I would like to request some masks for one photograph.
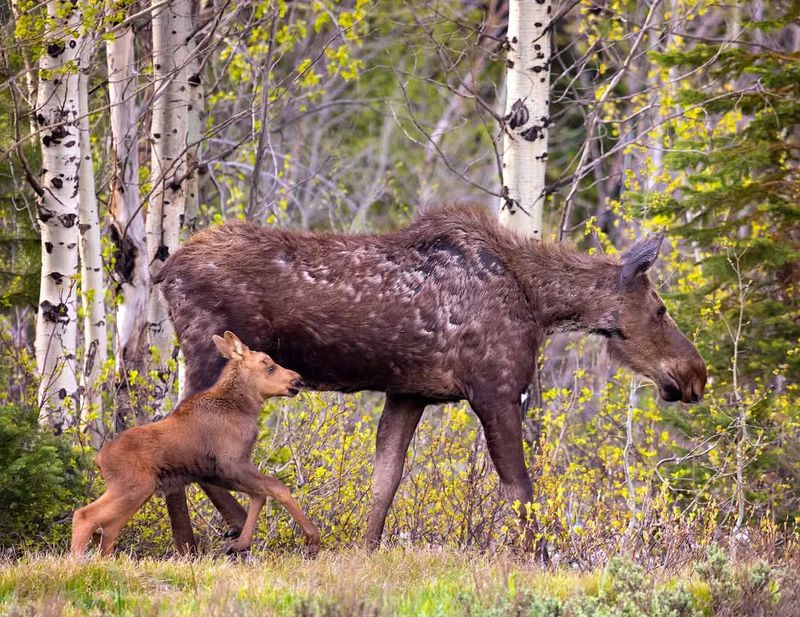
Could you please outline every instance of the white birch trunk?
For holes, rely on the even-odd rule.
[[[40,180],[44,193],[38,204],[38,218],[42,241],[42,262],[40,296],[37,315],[35,347],[38,371],[41,378],[39,391],[40,421],[59,431],[75,423],[77,388],[75,361],[77,336],[76,285],[78,273],[78,200],[80,151],[78,121],[79,116],[78,65],[81,42],[78,34],[80,16],[76,5],[50,0],[46,8],[48,17],[41,59],[36,115],[36,121],[41,131],[42,169]]]
[[[189,173],[186,183],[186,195],[185,212],[183,224],[183,238],[189,237],[195,231],[200,202],[199,182],[202,169],[199,165],[202,155],[200,143],[203,131],[204,114],[205,110],[200,58],[196,40],[192,38],[189,42],[188,52],[189,56],[187,68],[188,95],[187,106],[187,162]]]
[[[80,234],[79,251],[81,263],[81,297],[83,312],[84,340],[84,356],[81,383],[83,387],[83,400],[82,413],[85,419],[89,417],[90,433],[94,447],[101,446],[104,429],[102,399],[99,381],[100,375],[107,358],[107,338],[105,304],[105,291],[99,216],[94,175],[94,167],[91,153],[88,92],[91,59],[94,43],[87,35],[80,49],[79,98],[80,163],[79,174],[79,230]]]
[[[200,177],[203,171],[200,162],[202,160],[201,139],[203,133],[205,104],[202,82],[200,50],[198,44],[198,37],[193,37],[189,42],[188,52],[189,56],[187,68],[188,73],[187,138],[187,163],[189,170],[189,175],[186,181],[186,199],[184,216],[181,234],[182,240],[190,237],[196,229],[200,203]],[[182,352],[178,357],[178,400],[182,399],[185,388],[185,363]]]
[[[187,73],[190,0],[173,0],[169,5],[154,11],[152,24],[153,38],[153,53],[154,95],[151,130],[151,176],[153,185],[146,222],[147,252],[151,276],[155,276],[171,253],[178,248],[186,201],[188,85]],[[149,372],[152,382],[153,409],[157,417],[169,409],[169,396],[176,370],[174,362],[177,356],[173,329],[159,290],[151,287],[148,299],[146,328],[149,356]]]
[[[509,0],[507,92],[503,154],[503,200],[500,213],[501,222],[522,234],[538,239],[542,238],[542,216],[545,197],[545,175],[547,155],[548,127],[550,123],[549,108],[549,80],[551,48],[549,26],[552,15],[552,0]]]
[[[137,85],[134,45],[134,34],[131,26],[125,26],[106,42],[107,67],[109,86],[111,141],[110,151],[112,172],[109,208],[111,237],[116,246],[114,277],[119,288],[120,299],[116,307],[115,332],[115,369],[117,378],[121,383],[121,392],[128,393],[127,373],[132,370],[142,371],[144,346],[142,338],[145,329],[149,279],[146,255],[145,225],[140,200],[136,99]],[[124,416],[131,413],[129,401],[123,396],[117,399],[117,415]]]

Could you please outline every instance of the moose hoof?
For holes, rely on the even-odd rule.
[[[239,537],[241,533],[241,529],[233,528],[232,528],[223,534],[224,539],[225,538],[231,539],[235,539]]]
[[[320,548],[319,542],[314,543],[307,543],[303,548],[301,552],[302,556],[307,559],[314,559],[318,555]]]

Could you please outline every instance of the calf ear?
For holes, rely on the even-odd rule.
[[[248,349],[235,334],[230,331],[225,331],[224,335],[224,339],[232,351],[235,358],[240,360]]]
[[[231,359],[232,357],[233,350],[226,340],[224,338],[217,335],[213,335],[212,340],[220,354],[227,359]]]
[[[622,255],[622,267],[620,277],[620,282],[624,288],[634,282],[650,268],[656,260],[659,254],[662,243],[664,239],[663,233],[652,238],[639,242],[635,244]]]

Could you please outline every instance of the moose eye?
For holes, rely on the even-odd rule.
[[[665,306],[661,305],[657,310],[656,313],[658,317],[662,317],[666,314],[667,310]]]
[[[268,374],[274,374],[276,369],[275,365],[270,365],[267,370]]]

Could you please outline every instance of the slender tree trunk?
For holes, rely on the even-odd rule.
[[[143,372],[144,364],[142,358],[144,347],[142,336],[145,328],[149,278],[146,256],[145,224],[140,201],[136,100],[137,85],[134,49],[134,34],[131,26],[125,26],[112,38],[107,40],[106,49],[109,90],[111,138],[111,189],[109,206],[110,226],[110,237],[116,248],[115,255],[114,277],[119,288],[120,299],[116,307],[115,332],[115,369],[120,385],[116,400],[115,427],[120,430],[128,423],[123,419],[132,417],[129,376],[132,371]]]
[[[176,250],[179,244],[181,226],[185,211],[187,184],[187,123],[189,90],[187,73],[188,51],[187,42],[190,32],[190,2],[186,0],[174,0],[168,5],[154,11],[152,24],[153,36],[153,68],[154,78],[151,135],[151,176],[153,184],[146,222],[147,252],[151,276],[157,274],[170,254]],[[174,341],[174,332],[159,290],[151,287],[148,298],[146,331],[149,355],[149,373],[152,379],[153,410],[157,416],[168,410],[169,396],[176,370],[177,348]]]
[[[542,216],[545,197],[545,178],[549,117],[549,81],[551,46],[549,26],[552,14],[552,0],[510,0],[508,27],[507,91],[503,156],[503,202],[501,206],[500,218],[503,223],[523,234],[538,239],[542,238]]]
[[[78,199],[80,152],[78,121],[79,113],[78,68],[81,39],[75,34],[81,25],[77,5],[50,0],[46,7],[48,17],[41,60],[36,117],[41,132],[42,160],[41,185],[44,191],[38,203],[38,217],[42,241],[42,263],[39,305],[37,314],[35,347],[38,371],[41,378],[39,392],[40,420],[59,431],[75,423],[77,388],[75,360],[77,336],[76,286],[78,272]]]
[[[196,231],[197,218],[199,213],[200,197],[200,179],[203,169],[200,163],[202,158],[201,145],[205,108],[204,92],[202,82],[202,75],[200,51],[198,47],[197,37],[193,37],[188,43],[188,52],[189,56],[187,68],[188,73],[187,130],[187,155],[188,176],[186,180],[186,198],[184,219],[182,228],[183,238],[187,238]]]
[[[188,73],[187,138],[187,156],[188,176],[186,180],[186,201],[181,236],[184,241],[196,231],[200,202],[200,179],[205,169],[201,163],[202,158],[201,143],[205,111],[205,102],[202,81],[202,60],[198,42],[200,38],[198,34],[189,40],[188,47],[189,58],[187,68]],[[185,385],[185,363],[182,353],[178,357],[178,399],[182,399]]]
[[[103,409],[99,378],[107,357],[107,339],[104,295],[105,291],[99,218],[90,141],[88,87],[92,50],[95,42],[87,35],[80,49],[79,98],[80,164],[79,175],[79,224],[80,238],[79,249],[81,264],[81,298],[83,310],[84,334],[84,359],[81,380],[84,391],[83,409],[85,419],[89,413],[92,440],[95,447],[100,445],[104,434]]]

